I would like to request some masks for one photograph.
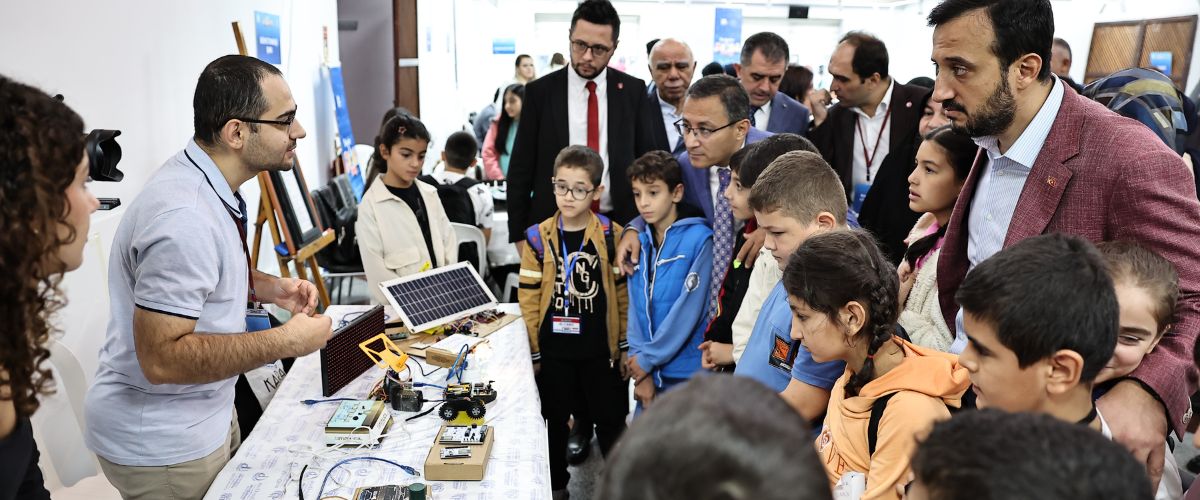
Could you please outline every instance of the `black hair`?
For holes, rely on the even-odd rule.
[[[965,312],[995,327],[999,342],[1014,353],[1022,369],[1049,357],[1059,350],[1066,349],[1079,353],[1084,362],[1080,378],[1081,383],[1091,382],[1113,355],[1119,327],[1119,310],[1113,284],[1101,255],[1092,244],[1080,237],[1054,233],[1025,239],[985,260],[968,273],[955,296]]]
[[[604,168],[603,160],[597,152],[583,145],[571,145],[562,149],[555,158],[553,171],[556,177],[559,169],[563,167],[585,169],[594,187],[600,186]]]
[[[526,54],[521,54],[516,57],[514,64],[514,68],[519,68],[521,64],[522,59],[526,59],[527,58],[532,59],[530,55]]]
[[[899,313],[898,297],[899,283],[897,274],[871,234],[862,230],[841,230],[810,236],[790,257],[782,277],[786,293],[802,301],[813,310],[826,315],[831,323],[840,324],[837,311],[851,301],[858,301],[868,313],[859,335],[868,341],[868,354],[860,371],[852,375],[845,385],[845,394],[849,397],[856,396],[861,388],[875,377],[874,355],[892,336]]]
[[[660,500],[680,498],[716,500],[829,500],[831,496],[828,479],[812,444],[812,436],[808,423],[773,391],[756,381],[745,377],[710,376],[698,377],[656,399],[654,404],[627,429],[609,457],[599,485],[598,498]]]
[[[573,33],[576,23],[581,19],[590,23],[600,25],[612,26],[612,41],[616,42],[619,38],[620,26],[621,22],[618,13],[611,3],[607,0],[585,0],[579,3],[573,14],[571,19],[570,30]]]
[[[949,420],[936,423],[929,434],[918,446],[910,464],[916,481],[922,484],[931,500],[950,500],[972,498],[983,500],[1072,500],[1081,499],[1106,500],[1148,500],[1153,498],[1153,490],[1144,467],[1122,446],[1085,426],[1063,421],[1046,414],[1022,413],[1012,414],[993,409],[959,413]]]
[[[690,86],[686,95],[688,99],[718,96],[725,110],[728,120],[732,122],[749,119],[750,98],[738,79],[727,75],[713,75],[702,77]]]
[[[797,65],[789,65],[786,70],[780,84],[779,91],[803,104],[811,86],[813,81],[813,72],[806,67]]]
[[[818,150],[813,143],[804,137],[790,133],[780,133],[767,137],[742,149],[748,150],[743,159],[738,172],[739,182],[746,188],[752,188],[760,174],[773,162],[782,155],[792,151],[808,151],[819,154]]]
[[[1049,0],[944,0],[931,11],[927,18],[929,26],[936,27],[956,19],[978,9],[984,9],[992,26],[995,38],[990,50],[999,60],[1002,73],[1014,62],[1025,54],[1037,54],[1042,62],[1037,78],[1044,83],[1050,79],[1049,63],[1054,30],[1053,10]]]
[[[452,134],[446,139],[443,150],[446,156],[446,160],[447,166],[459,169],[467,169],[475,159],[478,152],[478,144],[473,134],[465,131],[457,131]]]
[[[669,153],[659,150],[648,152],[631,163],[627,170],[627,176],[631,182],[636,181],[647,183],[651,183],[657,180],[662,180],[671,191],[682,184],[682,170],[678,161]]]
[[[706,77],[711,75],[724,74],[724,67],[718,62],[714,61],[709,63],[701,69],[701,73],[702,77]]]
[[[955,178],[961,182],[965,180],[974,162],[979,149],[970,136],[955,129],[948,124],[930,131],[923,139],[934,142],[946,153],[948,162],[954,170]],[[944,235],[948,224],[942,225],[935,233],[921,238],[910,244],[903,258],[915,269],[916,261],[927,255]]]
[[[750,64],[753,54],[759,50],[766,61],[774,63],[782,60],[786,63],[790,58],[788,43],[780,36],[771,32],[761,32],[750,36],[744,41],[740,55],[739,63],[743,66]]]
[[[935,83],[933,79],[929,77],[925,76],[919,76],[913,78],[907,82],[907,85],[912,86],[916,86],[931,90],[934,88]]]
[[[889,55],[885,44],[875,36],[859,31],[850,31],[839,42],[855,47],[854,53],[851,64],[852,70],[864,81],[875,73],[879,74],[882,80],[889,77]]]
[[[736,151],[730,156],[729,163],[729,169],[740,177],[741,173],[741,167],[745,157],[752,148],[753,145],[746,145],[746,146]]]
[[[647,55],[649,58],[649,56],[652,51],[653,47],[662,39],[656,38],[651,40],[646,43],[646,49]]]
[[[368,174],[368,185],[380,174],[387,173],[387,163],[379,151],[380,146],[393,147],[404,138],[421,140],[431,143],[431,136],[422,122],[408,113],[404,108],[393,108],[388,111],[383,124],[374,142],[374,149],[371,161],[371,168]]]
[[[1056,37],[1053,40],[1053,44],[1061,47],[1068,52],[1068,57],[1073,59],[1073,55],[1071,47],[1067,41],[1062,38]]]
[[[507,138],[509,130],[515,122],[514,118],[509,117],[503,108],[503,101],[501,101],[501,106],[498,114],[497,127],[497,132],[494,145],[497,154],[503,154],[510,153],[507,149]],[[524,97],[525,86],[521,84],[513,84],[505,88],[503,96],[507,96],[510,92],[523,101]]]
[[[225,55],[211,62],[204,68],[197,81],[193,101],[193,117],[195,140],[204,145],[216,145],[222,128],[231,118],[257,118],[268,109],[269,105],[260,83],[271,75],[283,77],[279,69],[257,58],[238,55]],[[250,122],[249,126],[252,131],[257,131],[257,125]]]

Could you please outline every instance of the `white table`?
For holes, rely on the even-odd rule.
[[[303,479],[305,499],[314,499],[330,467],[351,456],[375,456],[423,470],[424,461],[442,421],[434,412],[410,422],[403,421],[413,413],[392,412],[396,420],[379,449],[325,448],[323,427],[339,404],[334,402],[305,406],[300,401],[307,399],[323,399],[321,392],[320,360],[317,353],[298,358],[257,425],[213,483],[205,498],[224,500],[272,498],[296,499],[302,467],[308,466]],[[436,499],[550,499],[547,435],[529,356],[529,349],[524,322],[518,319],[491,335],[476,348],[463,381],[493,381],[499,397],[487,407],[486,422],[497,432],[483,481],[432,481],[410,476],[394,466],[373,461],[354,461],[337,468],[323,494],[351,498],[355,487],[423,482]],[[370,388],[382,377],[382,371],[373,367],[333,396],[365,399]],[[370,306],[331,306],[327,312],[336,326],[342,316]],[[425,377],[418,372],[413,379],[445,385],[445,368]],[[426,399],[441,399],[440,390],[425,387]],[[504,304],[499,308],[509,314],[520,314],[516,304]],[[416,358],[427,373],[432,367]]]

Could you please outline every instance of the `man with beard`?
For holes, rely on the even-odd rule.
[[[657,41],[649,51],[649,67],[653,83],[647,94],[647,102],[643,109],[649,120],[649,132],[653,140],[654,149],[666,151],[675,156],[685,150],[684,141],[675,126],[675,122],[682,118],[682,101],[690,85],[696,66],[690,47],[680,40],[669,38]]]
[[[850,205],[860,224],[874,234],[893,263],[899,262],[907,247],[904,241],[919,216],[908,207],[909,184],[907,180],[914,167],[918,139],[917,132],[928,90],[895,82],[889,73],[889,55],[885,44],[874,36],[861,32],[849,32],[842,38],[831,57],[828,68],[833,78],[830,88],[839,101],[827,111],[823,108],[814,109],[814,126],[810,137],[825,159],[839,174]]]
[[[313,283],[292,278],[278,278],[250,269],[246,241],[247,207],[237,189],[263,171],[284,171],[294,167],[296,141],[307,134],[296,118],[296,104],[278,68],[254,58],[230,54],[213,61],[201,72],[193,98],[195,137],[151,177],[141,195],[128,207],[115,236],[109,270],[111,317],[94,384],[87,393],[87,444],[98,456],[106,478],[127,498],[201,498],[240,442],[240,434],[234,409],[236,376],[284,358],[303,356],[324,346],[332,331],[330,318],[316,314],[317,292]],[[284,326],[272,329],[259,301],[274,304],[293,313]]]
[[[580,3],[573,14],[569,33],[570,65],[542,77],[526,85],[519,128],[514,143],[508,175],[509,240],[516,242],[523,241],[526,228],[552,216],[556,209],[552,183],[554,159],[560,150],[569,145],[584,145],[599,153],[606,164],[601,183],[604,187],[596,211],[623,225],[637,215],[630,183],[624,171],[633,160],[652,149],[642,108],[646,100],[646,87],[644,81],[607,66],[618,44],[620,20],[616,11],[607,0],[587,0]]]
[[[1116,440],[1132,450],[1138,460],[1146,464],[1152,483],[1157,483],[1163,469],[1165,440],[1169,429],[1181,434],[1190,415],[1188,397],[1196,388],[1197,373],[1191,357],[1200,323],[1200,261],[1195,244],[1200,236],[1200,208],[1192,179],[1180,157],[1137,122],[1123,118],[1065,88],[1063,82],[1050,73],[1049,61],[1054,27],[1050,0],[946,0],[929,13],[929,25],[934,26],[932,60],[938,73],[932,98],[942,103],[952,126],[971,135],[982,150],[959,195],[945,238],[937,272],[941,308],[957,338],[950,351],[959,353],[967,343],[962,314],[953,297],[968,270],[996,252],[1028,237],[1053,231],[1077,235],[1095,241],[1130,240],[1169,259],[1178,269],[1181,294],[1175,324],[1137,370],[1111,388],[1097,403]]]

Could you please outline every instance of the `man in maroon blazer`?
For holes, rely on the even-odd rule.
[[[929,24],[934,27],[932,58],[939,73],[932,98],[942,103],[953,126],[970,134],[982,148],[958,199],[947,230],[937,272],[942,311],[952,330],[962,321],[953,296],[969,269],[995,252],[1025,238],[1049,232],[1071,233],[1095,241],[1126,240],[1135,242],[1169,259],[1178,268],[1181,290],[1176,324],[1130,377],[1114,386],[1098,403],[1099,410],[1110,425],[1115,439],[1131,449],[1157,483],[1163,467],[1164,444],[1169,428],[1181,435],[1190,415],[1189,396],[1197,387],[1197,373],[1192,354],[1200,324],[1200,209],[1192,177],[1182,160],[1138,122],[1123,118],[1082,97],[1051,75],[1047,64],[1054,30],[1050,0],[945,0],[929,14]]]

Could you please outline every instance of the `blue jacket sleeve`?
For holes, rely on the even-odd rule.
[[[638,356],[637,361],[640,367],[647,372],[664,364],[673,358],[685,344],[700,323],[707,321],[708,299],[713,260],[712,237],[707,237],[695,255],[687,275],[696,274],[698,278],[698,285],[689,290],[686,278],[680,285],[683,291]]]
[[[645,328],[640,319],[641,315],[636,312],[645,310],[644,295],[645,282],[644,275],[644,267],[638,266],[633,275],[628,278],[627,285],[628,300],[627,329],[628,356],[632,357],[640,353],[642,346],[646,344],[648,336]]]

